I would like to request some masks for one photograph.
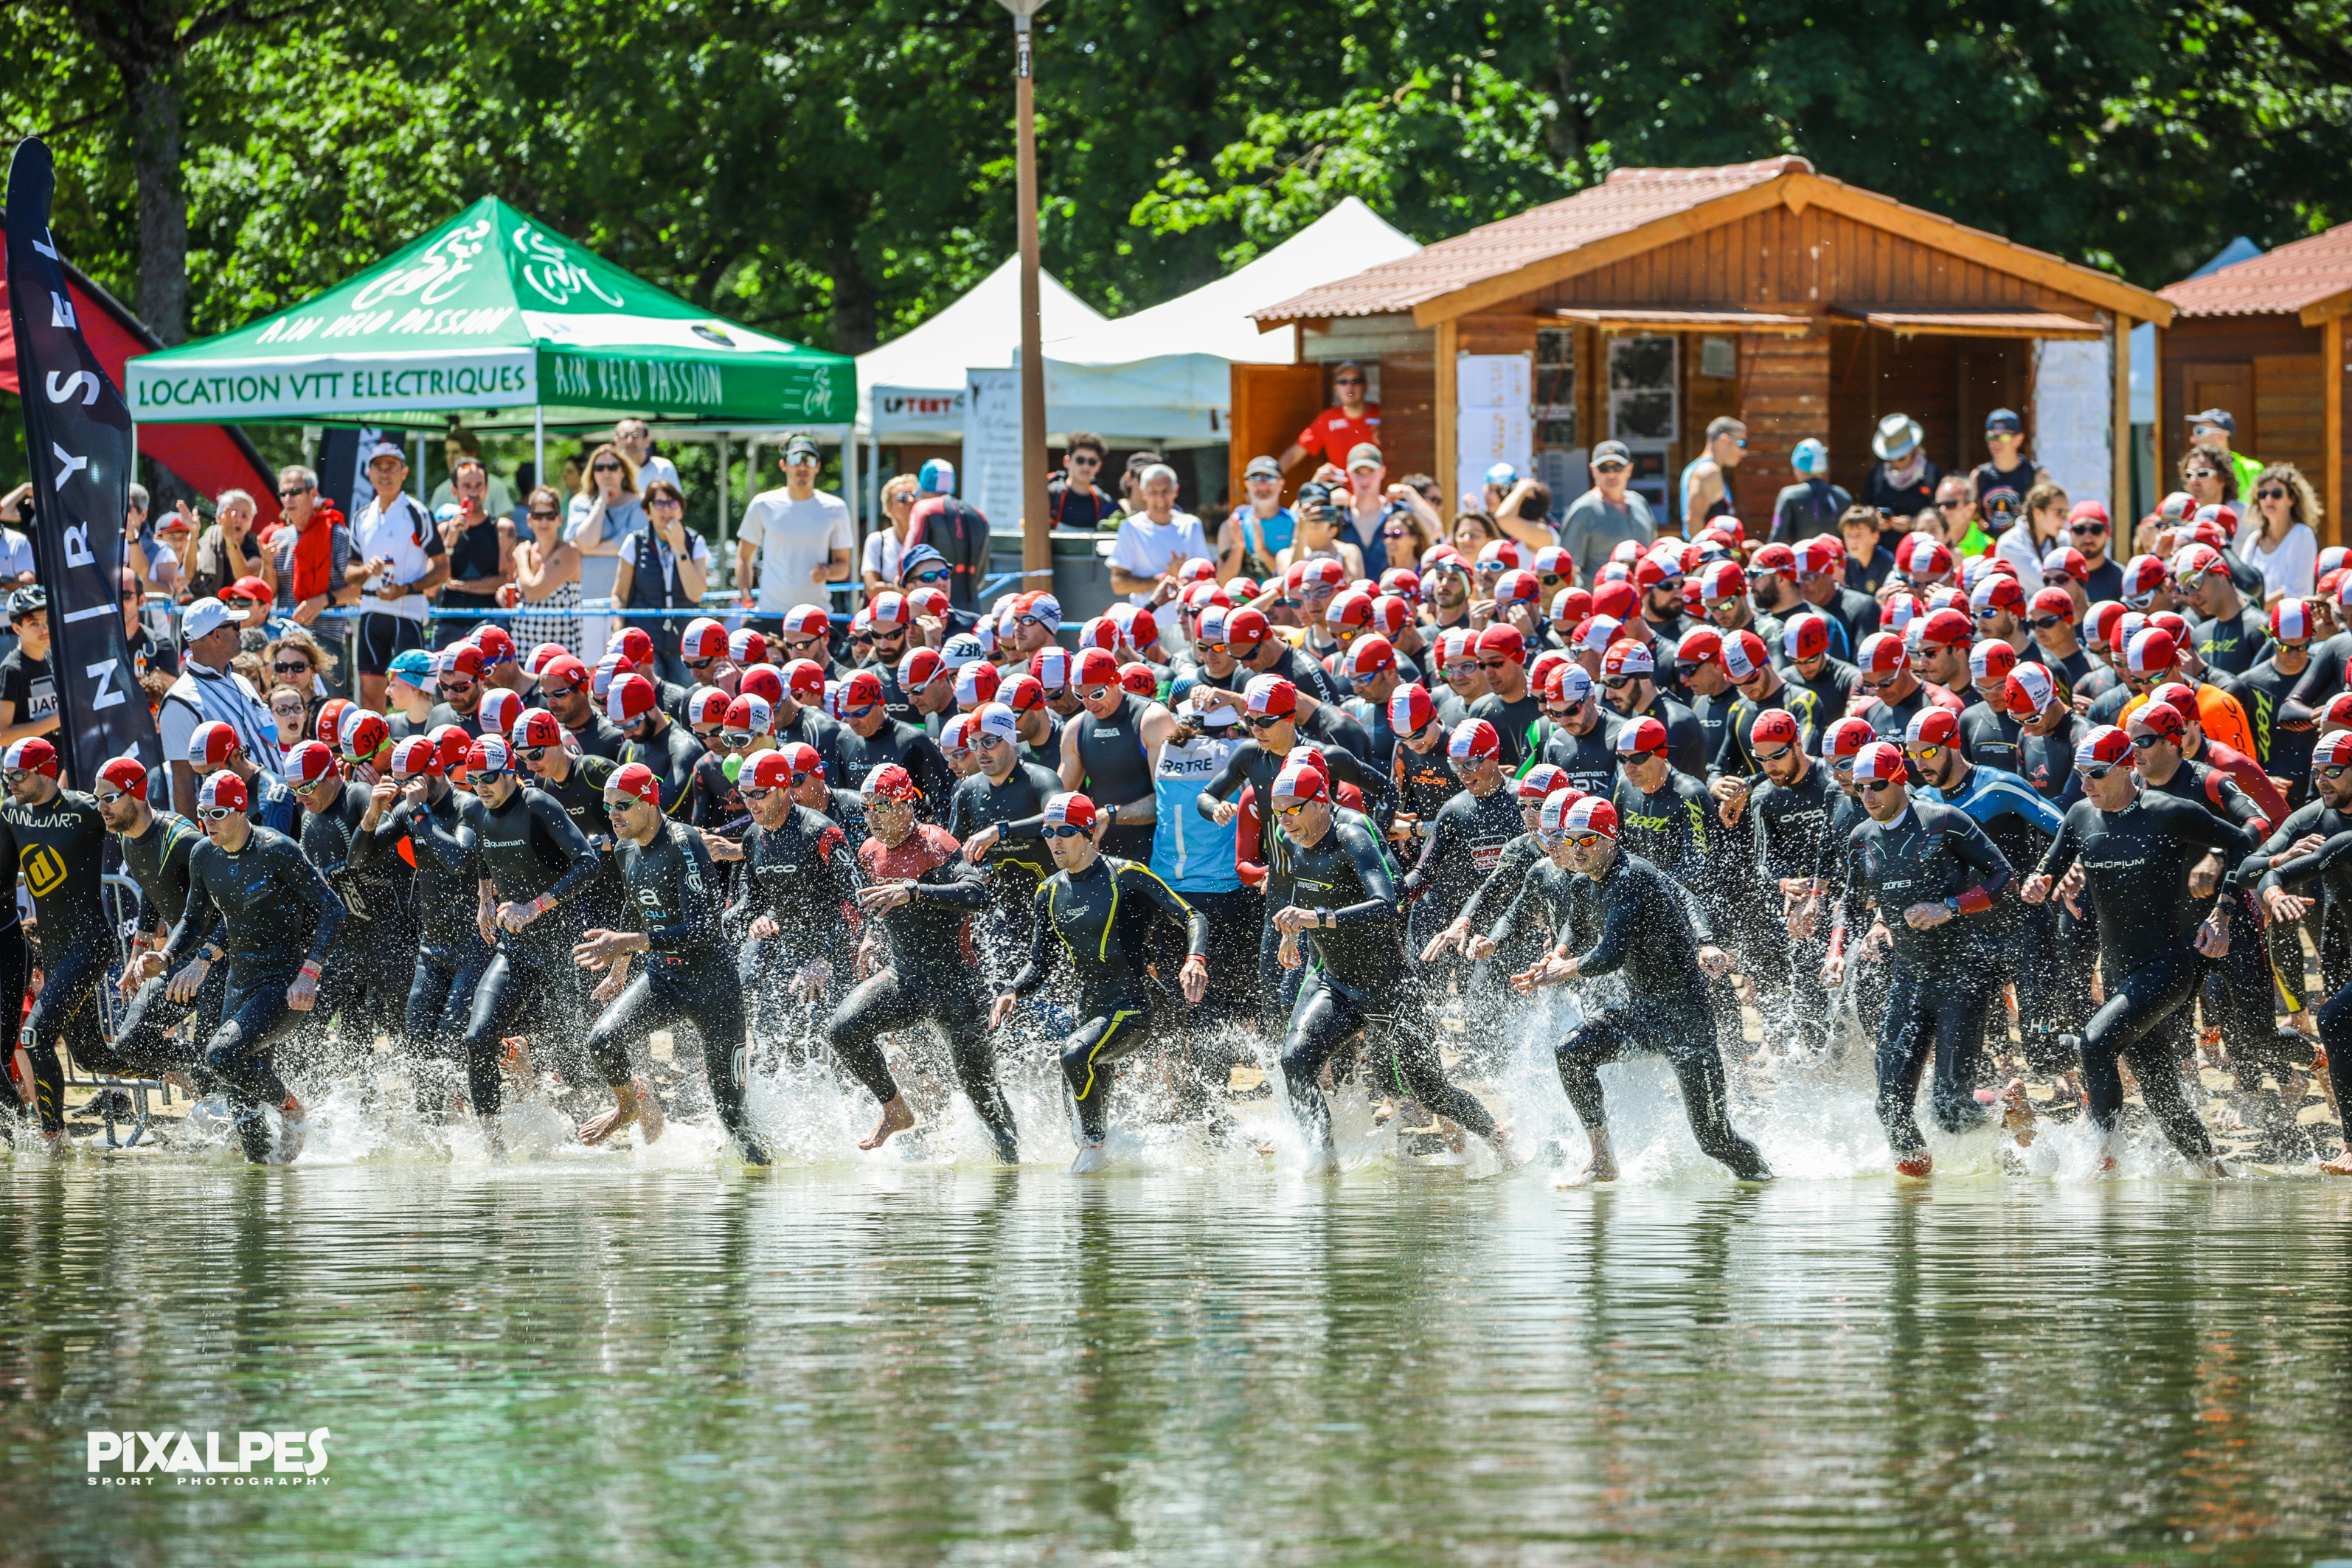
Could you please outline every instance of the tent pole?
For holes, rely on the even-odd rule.
[[[546,468],[546,438],[543,405],[534,405],[534,465],[535,485],[544,486],[550,483]]]
[[[421,503],[431,492],[425,468],[426,444],[424,430],[418,429],[412,434],[415,457],[414,467],[417,498]]]
[[[840,443],[841,461],[845,494],[844,498],[854,525],[859,513],[860,500],[854,426],[843,428]],[[854,557],[851,575],[854,580],[857,575]]]

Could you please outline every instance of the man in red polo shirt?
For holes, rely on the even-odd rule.
[[[1354,362],[1343,362],[1334,372],[1332,385],[1339,403],[1318,415],[1282,456],[1281,467],[1286,473],[1307,457],[1346,469],[1349,452],[1360,444],[1380,445],[1381,405],[1366,400],[1370,383],[1364,370]]]

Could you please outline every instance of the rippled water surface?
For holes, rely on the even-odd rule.
[[[1249,1168],[1069,1178],[1050,1170],[650,1168],[606,1163],[306,1166],[275,1172],[131,1162],[0,1169],[0,1560],[126,1563],[2298,1563],[2351,1554],[2350,1184],[2129,1181],[2101,1185],[1963,1177],[1902,1191],[1875,1176],[1738,1190],[1705,1174],[1615,1191],[1556,1193],[1534,1172],[1487,1181],[1389,1165],[1318,1182]],[[184,1484],[92,1489],[84,1471],[89,1429],[294,1430],[330,1427],[326,1485],[277,1491]]]

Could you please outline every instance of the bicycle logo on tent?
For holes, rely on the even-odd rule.
[[[436,304],[455,293],[461,279],[471,270],[474,260],[488,248],[493,225],[486,219],[448,232],[405,266],[376,279],[353,296],[347,308],[353,311],[365,310],[383,300],[415,295],[424,305]]]
[[[608,291],[561,246],[544,237],[535,226],[527,226],[517,230],[512,243],[528,257],[520,269],[521,279],[552,305],[565,306],[585,291],[617,310],[625,307],[625,300]]]

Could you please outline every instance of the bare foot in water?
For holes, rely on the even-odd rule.
[[[659,1138],[666,1126],[666,1118],[658,1098],[643,1076],[633,1078],[638,1106],[638,1125],[640,1144],[650,1144]]]
[[[2341,1176],[2352,1176],[2352,1145],[2334,1159],[2325,1163],[2319,1167],[2324,1173]]]
[[[1515,1143],[1510,1126],[1507,1123],[1498,1123],[1487,1140],[1497,1159],[1500,1172],[1507,1173],[1525,1163],[1529,1156]]]
[[[613,1089],[615,1103],[614,1107],[593,1117],[580,1127],[579,1135],[583,1143],[592,1147],[600,1144],[621,1128],[636,1121],[640,1113],[638,1084],[634,1079],[630,1083]]]
[[[882,1147],[892,1135],[914,1127],[916,1119],[901,1093],[881,1107],[881,1118],[873,1132],[858,1143],[861,1150],[871,1151]]]

